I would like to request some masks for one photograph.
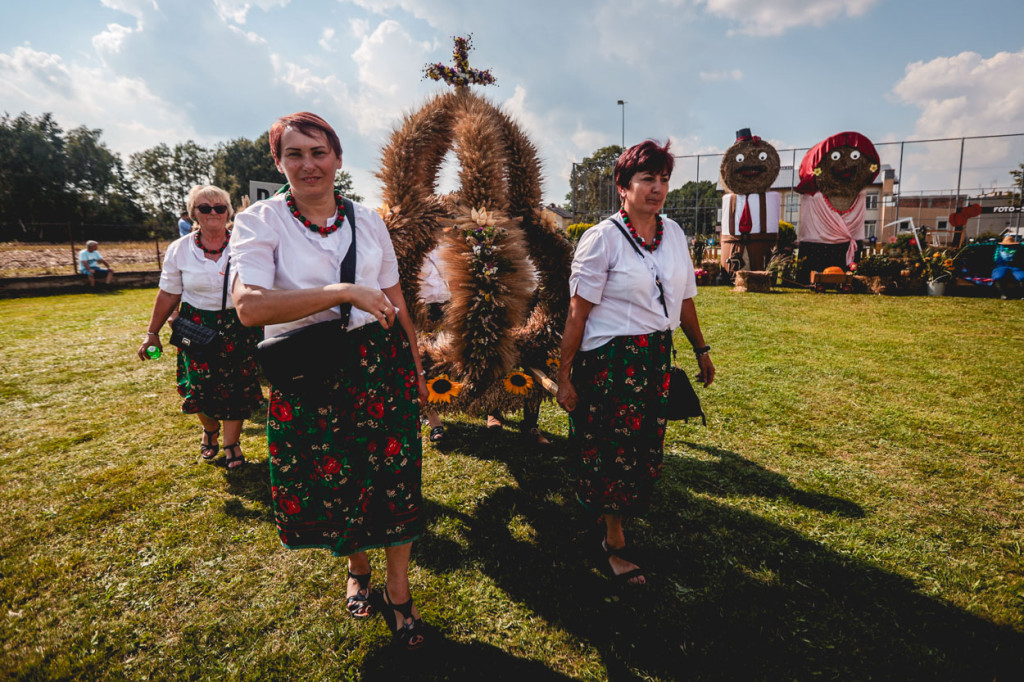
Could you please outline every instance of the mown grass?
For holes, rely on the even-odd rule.
[[[85,247],[84,241],[75,244],[73,249],[71,243],[38,243],[6,242],[0,243],[0,277],[31,277],[53,275],[73,275],[78,273],[77,257],[79,251]],[[115,272],[160,270],[157,258],[157,245],[153,240],[102,242],[98,248]],[[159,250],[161,260],[172,240],[160,239]]]
[[[426,448],[423,472],[430,530],[414,549],[412,581],[424,618],[438,631],[432,650],[409,657],[392,651],[384,622],[357,623],[344,614],[344,564],[323,552],[282,550],[273,527],[262,423],[248,422],[242,444],[253,464],[238,478],[197,460],[198,425],[177,412],[172,355],[145,364],[132,357],[154,296],[153,290],[0,301],[0,508],[5,528],[0,540],[0,677],[12,679],[585,679],[1018,679],[1024,662],[1024,429],[1022,425],[1024,305],[989,299],[845,296],[794,291],[755,296],[707,287],[697,301],[720,376],[703,394],[709,427],[680,423],[670,426],[664,475],[650,517],[633,525],[633,537],[644,549],[652,588],[644,595],[616,598],[595,566],[596,526],[572,501],[563,413],[546,404],[541,425],[556,441],[546,451],[521,444],[510,429],[497,436],[472,417],[452,421],[444,450]]]

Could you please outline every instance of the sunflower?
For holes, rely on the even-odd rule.
[[[559,357],[555,356],[549,356],[546,361],[547,366],[552,369],[558,369],[560,364]]]
[[[427,382],[428,394],[428,401],[432,403],[450,403],[453,397],[458,397],[462,387],[460,383],[452,381],[445,373],[432,379]]]
[[[533,386],[533,379],[523,372],[515,371],[507,375],[504,380],[504,389],[510,393],[517,395],[525,395],[530,391]]]

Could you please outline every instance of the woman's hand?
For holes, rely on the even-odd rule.
[[[162,351],[162,344],[159,335],[153,334],[155,335],[147,335],[146,338],[140,347],[137,353],[141,360],[146,360],[150,359],[146,351],[151,346],[155,346]]]
[[[699,370],[697,377],[703,383],[704,387],[708,387],[713,382],[715,375],[715,368],[709,353],[706,353],[697,358]]]
[[[558,389],[556,398],[559,405],[568,412],[572,412],[576,409],[578,401],[578,396],[574,386],[569,380],[560,380],[558,383]]]
[[[393,326],[398,310],[381,290],[360,285],[348,284],[349,301],[353,306],[373,315],[385,329],[389,329]]]
[[[421,372],[417,372],[418,380],[418,401],[421,408],[427,405],[429,394],[425,377]]]

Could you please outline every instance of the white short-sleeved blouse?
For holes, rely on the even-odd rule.
[[[238,278],[245,284],[269,289],[290,290],[321,287],[340,281],[340,265],[351,242],[351,230],[346,219],[337,230],[325,237],[300,224],[288,210],[283,193],[267,200],[258,202],[236,217],[231,239],[233,279]],[[383,290],[399,283],[398,263],[387,228],[377,212],[359,204],[353,204],[356,227],[356,265],[355,284]],[[311,324],[340,317],[340,307],[335,307],[291,322],[267,326],[264,333],[268,337]],[[351,330],[378,320],[368,313],[353,306],[347,328]]]
[[[195,244],[194,235],[190,234],[176,240],[169,245],[165,254],[159,284],[160,289],[170,294],[181,295],[182,301],[202,310],[220,310],[222,305],[225,271],[231,251],[230,245],[214,260],[206,258],[203,251]],[[226,309],[234,306],[229,290],[225,303]]]
[[[653,253],[645,251],[639,256],[609,218],[587,230],[580,240],[574,256],[570,278],[570,295],[578,295],[594,305],[585,325],[580,351],[588,351],[600,347],[616,337],[642,334],[675,329],[679,326],[682,303],[697,294],[696,280],[686,237],[681,227],[671,219],[664,218],[662,242]],[[662,283],[668,316],[660,303],[655,273]]]

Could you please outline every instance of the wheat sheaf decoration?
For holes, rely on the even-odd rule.
[[[475,413],[494,409],[511,410],[521,405],[524,395],[545,390],[531,379],[526,391],[507,392],[504,379],[517,369],[534,368],[553,378],[556,370],[546,362],[558,350],[568,308],[568,283],[573,247],[562,230],[541,212],[541,174],[536,148],[511,117],[469,89],[469,85],[494,82],[486,72],[487,78],[447,79],[454,89],[438,94],[404,118],[383,150],[379,177],[384,184],[382,215],[396,249],[403,291],[417,327],[420,350],[429,379],[440,377],[459,388],[435,403],[439,409]],[[419,275],[428,252],[443,242],[442,262],[451,296],[439,322],[430,323],[419,297]],[[437,192],[439,172],[450,151],[458,162],[459,189],[441,197]],[[470,39],[456,39],[456,70],[467,72]],[[443,80],[443,70],[428,64],[427,77]]]

